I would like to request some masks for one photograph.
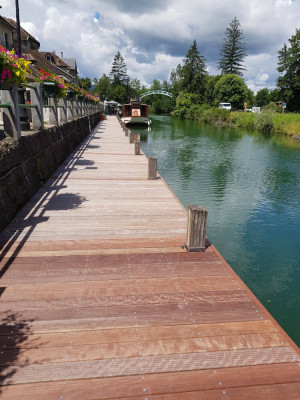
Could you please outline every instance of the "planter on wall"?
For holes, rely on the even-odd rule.
[[[13,82],[3,82],[5,83],[0,83],[0,90],[11,90],[16,84]]]
[[[58,89],[56,85],[51,85],[43,84],[43,90],[44,96],[48,97],[53,98],[57,97],[58,91]]]
[[[75,98],[75,92],[71,91],[67,91],[66,101],[67,100],[74,100]]]

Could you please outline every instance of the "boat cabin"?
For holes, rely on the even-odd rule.
[[[125,117],[148,117],[148,105],[144,104],[143,104],[138,100],[132,100],[131,99],[130,104],[125,104],[123,105],[122,116]]]

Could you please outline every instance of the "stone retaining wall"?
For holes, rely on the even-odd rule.
[[[12,220],[17,213],[30,199],[40,187],[55,171],[71,153],[83,140],[90,133],[90,127],[93,129],[100,120],[99,112],[88,116],[82,117],[56,127],[52,127],[26,136],[22,136],[20,142],[16,139],[7,138],[0,141],[0,231]]]

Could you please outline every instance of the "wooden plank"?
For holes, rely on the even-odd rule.
[[[149,399],[160,400],[210,400],[223,399],[238,400],[242,399],[249,400],[286,400],[284,399],[299,400],[300,383],[293,383],[291,384],[280,384],[265,386],[253,386],[245,388],[234,388],[195,392],[188,391],[183,393],[150,396]],[[127,397],[127,400],[144,400],[145,396],[139,396],[137,397]],[[114,398],[116,400],[122,398]]]
[[[281,399],[297,399],[299,382],[299,367],[294,363],[284,364],[262,365],[238,368],[216,369],[161,374],[145,375],[143,380],[140,376],[135,376],[80,380],[74,380],[29,384],[14,385],[3,387],[2,400],[14,400],[22,397],[25,392],[31,400],[36,400],[42,398],[46,400],[56,398],[60,398],[61,394],[66,399],[78,400],[85,399],[99,399],[128,398],[135,396],[148,396],[152,397],[161,395],[180,396],[181,399],[185,399],[187,394],[197,394],[197,399],[202,398],[202,393],[215,390],[213,400],[218,399],[219,394],[224,390],[233,392],[234,387],[244,395],[256,382],[257,387],[288,383],[291,389],[289,394],[295,397],[286,397]],[[261,398],[259,389],[251,399]],[[223,382],[220,390],[219,382]],[[241,396],[239,400],[245,398]]]
[[[37,282],[33,284],[28,283],[24,276],[24,284],[11,284],[6,287],[2,295],[2,300],[7,300],[38,299],[47,298],[47,293],[50,293],[51,298],[61,298],[65,296],[67,299],[69,292],[71,297],[78,295],[78,291],[81,290],[81,295],[90,296],[111,296],[132,294],[171,293],[175,292],[179,293],[186,292],[190,293],[203,291],[207,292],[212,291],[233,291],[239,289],[239,284],[230,277],[205,277],[198,280],[188,277],[174,279],[166,278],[131,279],[119,279],[103,281],[97,281],[85,279],[84,281],[78,277],[76,282],[76,276],[71,276],[63,281],[61,279],[56,282],[53,277],[51,283]],[[12,296],[15,292],[15,297]]]
[[[175,339],[202,338],[219,336],[256,335],[272,333],[276,334],[281,341],[282,336],[278,332],[270,321],[265,320],[261,321],[251,321],[210,324],[159,326],[143,326],[128,328],[101,329],[100,327],[90,330],[82,330],[76,329],[76,335],[73,330],[61,332],[57,329],[54,333],[32,333],[28,336],[24,337],[19,335],[9,334],[1,334],[1,346],[5,345],[7,349],[14,348],[16,342],[22,341],[22,349],[31,348],[35,346],[41,348],[52,346],[65,346],[71,343],[75,346],[82,344],[91,344],[112,343],[146,341],[157,341],[163,338],[166,340]]]
[[[290,363],[296,361],[300,361],[300,357],[295,353],[291,347],[277,347],[273,348],[253,349],[226,351],[221,351],[201,353],[140,357],[121,358],[85,361],[70,361],[59,363],[50,363],[34,364],[18,366],[9,366],[6,370],[6,374],[11,375],[10,383],[15,384],[54,381],[61,380],[61,376],[65,376],[65,380],[72,379],[85,379],[101,377],[140,375],[181,371],[208,369],[214,368],[241,367],[252,365],[286,363]]]
[[[236,291],[202,292],[180,293],[166,293],[138,295],[117,296],[85,296],[81,294],[80,299],[80,308],[106,307],[105,306],[139,305],[179,303],[186,304],[197,303],[197,310],[201,310],[205,306],[211,304],[218,305],[218,303],[224,304],[239,303],[237,302],[246,303],[246,307],[254,305],[243,291]],[[11,312],[23,310],[31,311],[35,310],[52,309],[60,309],[77,306],[78,304],[78,296],[67,297],[62,293],[61,299],[56,299],[54,294],[48,301],[42,297],[37,300],[7,301],[0,302],[0,313],[9,309]]]
[[[71,362],[83,360],[87,361],[92,360],[99,360],[119,358],[138,357],[141,353],[144,357],[151,356],[196,353],[202,353],[218,351],[224,351],[278,347],[285,347],[289,345],[276,335],[278,334],[254,334],[250,335],[228,336],[219,336],[202,338],[180,339],[149,341],[141,341],[136,334],[130,342],[96,344],[74,343],[73,338],[62,346],[57,346],[56,340],[53,344],[49,342],[43,344],[43,351],[40,350],[41,345],[37,348],[35,347],[23,348],[22,353],[15,359],[16,349],[4,348],[1,353],[0,366],[8,364],[22,366],[30,364]]]

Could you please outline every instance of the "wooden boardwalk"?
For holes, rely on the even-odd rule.
[[[188,253],[181,248],[185,240],[187,217],[184,209],[161,178],[154,181],[147,180],[147,160],[144,155],[134,156],[134,147],[125,136],[115,117],[108,117],[69,158],[21,211],[0,236],[2,252],[1,267],[0,384],[0,398],[4,400],[29,399],[95,400],[99,399],[158,400],[209,400],[300,399],[300,354],[298,349],[228,265],[212,245],[203,253]]]

